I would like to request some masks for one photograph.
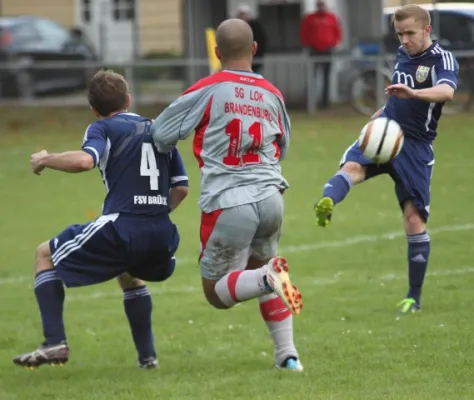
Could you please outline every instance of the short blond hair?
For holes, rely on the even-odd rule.
[[[414,18],[414,20],[422,23],[423,28],[431,24],[431,18],[428,10],[416,4],[408,4],[397,9],[392,16],[392,23],[403,21],[409,18]]]

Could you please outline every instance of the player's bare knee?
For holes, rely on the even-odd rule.
[[[134,277],[127,273],[124,273],[116,278],[122,290],[131,289],[145,285],[145,282],[140,279]]]
[[[407,234],[416,234],[423,233],[426,229],[426,223],[420,213],[412,203],[408,201],[404,208],[404,222],[405,230]]]
[[[351,178],[353,184],[357,184],[365,180],[366,172],[366,167],[356,162],[349,161],[344,164],[341,169],[348,174]]]
[[[214,291],[210,292],[205,290],[204,292],[206,299],[210,305],[217,309],[228,309],[229,307],[222,303],[218,296],[217,295]]]
[[[49,242],[44,242],[37,246],[35,253],[35,272],[36,274],[42,271],[54,268],[51,257],[51,251],[49,246]]]
[[[229,307],[224,304],[219,298],[215,291],[215,287],[216,281],[212,281],[205,279],[202,280],[203,286],[203,291],[206,298],[206,299],[210,305],[217,309],[228,309]]]

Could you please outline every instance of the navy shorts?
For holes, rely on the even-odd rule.
[[[424,220],[428,221],[430,210],[430,188],[433,171],[434,161],[434,155],[432,146],[428,143],[407,137],[405,137],[403,148],[397,157],[388,164],[376,164],[364,157],[358,145],[357,141],[349,147],[343,155],[340,162],[341,167],[347,162],[356,162],[367,167],[366,180],[381,174],[389,174],[395,182],[395,190],[398,201],[403,211],[404,202],[411,200],[420,213]]]
[[[83,225],[72,225],[67,228],[49,242],[53,263],[59,276],[67,287],[77,287],[91,285],[107,281],[127,272],[134,277],[149,281],[163,281],[170,277],[174,271],[175,265],[174,255],[179,245],[179,235],[176,227],[169,218],[167,213],[153,217],[134,216],[114,214],[101,216],[94,221]]]

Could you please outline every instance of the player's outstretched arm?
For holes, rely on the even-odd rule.
[[[212,98],[211,90],[210,86],[186,93],[177,99],[166,108],[155,120],[152,126],[151,130],[155,144],[159,152],[166,153],[170,151],[177,144],[178,140],[185,140],[197,127],[201,122],[210,103]]]
[[[415,90],[415,94],[414,98],[420,100],[428,102],[432,102],[439,103],[452,101],[454,96],[454,88],[447,84],[443,83],[430,88]]]
[[[407,85],[401,84],[396,84],[388,86],[385,91],[387,95],[394,96],[401,99],[415,99],[424,101],[428,102],[439,103],[447,102],[452,100],[454,96],[454,88],[447,84],[443,83],[430,88],[420,89],[413,89]]]
[[[33,154],[30,161],[33,172],[38,175],[46,168],[72,173],[82,172],[91,170],[95,165],[93,157],[89,154],[83,151],[71,151],[60,153],[49,153],[44,150]]]

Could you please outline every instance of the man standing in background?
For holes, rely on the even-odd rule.
[[[328,10],[325,0],[318,0],[316,5],[317,7],[316,11],[305,16],[302,21],[300,27],[300,40],[303,47],[309,49],[310,56],[320,56],[324,59],[329,57],[334,49],[340,42],[342,38],[341,28],[339,20],[336,15]],[[323,75],[323,89],[321,101],[318,108],[323,109],[328,108],[329,104],[329,84],[331,65],[330,59],[316,63],[315,71],[321,71]]]
[[[241,19],[248,23],[252,29],[254,41],[257,42],[257,49],[255,54],[255,58],[252,64],[252,68],[253,72],[260,74],[263,66],[263,61],[261,60],[265,54],[266,46],[266,40],[264,31],[262,25],[258,19],[252,17],[252,11],[250,6],[246,4],[241,4],[237,10],[237,18]]]

